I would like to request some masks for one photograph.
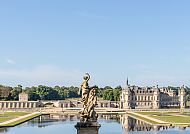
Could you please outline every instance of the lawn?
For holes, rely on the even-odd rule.
[[[4,125],[7,127],[12,127],[27,121],[32,119],[41,115],[42,114],[34,114],[36,115],[32,115],[27,117],[23,119],[20,119],[20,120]]]
[[[185,123],[190,124],[190,113],[186,113],[174,112],[167,112],[169,111],[165,112],[164,111],[162,112],[137,112],[138,114],[145,115],[152,118],[159,119],[159,120],[171,123],[175,123],[173,124],[177,123],[179,124],[181,123]]]
[[[166,116],[152,116],[152,117],[166,122],[175,123],[190,123],[190,116],[187,117],[177,116],[172,115],[174,116],[171,115],[168,115]]]
[[[161,112],[135,112],[143,115],[151,116],[155,116],[155,115],[159,116],[171,114],[175,114],[176,113],[176,114],[180,112],[170,112],[166,111],[167,112],[163,111]]]
[[[0,123],[3,122],[16,118],[20,116],[23,116],[28,114],[30,113],[24,112],[3,112],[5,113],[0,113]]]
[[[128,113],[129,116],[140,119],[149,123],[154,124],[158,124],[158,122],[153,121],[140,116],[136,115],[135,115]]]

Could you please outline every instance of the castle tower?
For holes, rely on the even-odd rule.
[[[123,90],[122,91],[120,101],[120,108],[129,109],[130,107],[130,88],[128,79],[127,77],[126,88]]]
[[[122,90],[122,92],[120,98],[120,108],[129,109],[130,107],[130,87],[128,79],[128,78],[127,76],[126,87],[126,88]]]
[[[186,107],[186,94],[184,86],[182,86],[179,90],[179,96],[180,108],[183,109]]]
[[[126,85],[129,86],[129,81],[127,76],[127,78]]]
[[[160,105],[160,95],[159,88],[158,87],[154,87],[153,90],[153,102],[152,100],[153,105],[153,109],[159,109]]]

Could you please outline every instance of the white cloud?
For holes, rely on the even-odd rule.
[[[6,62],[10,64],[16,64],[16,61],[12,59],[7,59]]]
[[[65,70],[61,68],[54,66],[44,65],[46,66],[39,66],[32,69],[0,69],[0,81],[4,83],[0,83],[1,84],[3,84],[13,86],[20,84],[24,85],[22,86],[27,86],[40,85],[40,84],[44,85],[48,85],[52,86],[57,85],[62,85],[67,86],[76,85],[74,86],[80,85],[80,83],[82,79],[83,73],[79,72],[81,71],[73,70]]]

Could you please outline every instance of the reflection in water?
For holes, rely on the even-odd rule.
[[[125,115],[121,115],[115,114],[116,115],[111,114],[107,115],[103,114],[99,114],[99,121],[102,125],[100,132],[100,134],[103,133],[109,133],[108,130],[114,128],[115,128],[117,134],[123,133],[124,134],[130,133],[133,131],[137,131],[135,132],[141,131],[138,133],[150,131],[150,134],[161,131],[169,133],[170,133],[172,132],[167,130],[172,130],[177,131],[175,132],[181,131],[189,133],[189,129],[187,130],[181,130],[185,128],[183,128],[180,130],[170,126],[154,126],[143,121],[138,120],[131,117],[126,114]],[[25,129],[31,127],[36,128],[29,133],[28,134],[33,133],[46,134],[38,129],[44,128],[48,130],[50,128],[56,128],[57,131],[59,128],[59,132],[56,132],[56,134],[61,133],[63,129],[63,127],[65,127],[68,134],[73,133],[75,133],[74,125],[80,118],[79,116],[73,115],[61,115],[57,114],[55,115],[44,115],[40,117],[34,119],[18,126],[14,128],[0,128],[0,133],[5,134],[12,134],[13,132],[16,134],[25,134],[25,132],[20,132],[20,129]]]
[[[135,119],[127,115],[122,115],[120,119],[120,124],[121,122],[122,126],[125,130],[126,131],[152,131],[167,130],[169,128],[171,128],[171,125],[170,127],[168,126],[159,126],[148,124],[143,121]]]
[[[8,130],[7,128],[0,128],[0,133],[4,133],[9,131]]]
[[[26,122],[30,125],[37,124],[38,126],[38,127],[42,128],[43,126],[43,128],[47,126],[54,125],[54,123],[64,122],[71,121],[76,121],[80,119],[79,116],[73,115],[62,115],[56,114],[58,115],[44,115],[36,118],[28,122]]]

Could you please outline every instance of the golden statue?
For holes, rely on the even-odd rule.
[[[97,117],[96,113],[94,109],[97,104],[97,95],[96,97],[98,87],[97,86],[89,87],[88,82],[90,80],[90,76],[87,72],[83,78],[85,80],[82,82],[81,87],[79,90],[79,94],[82,88],[82,98],[81,102],[83,103],[83,108],[80,112],[81,116],[81,120],[82,122],[93,121],[97,121]]]

